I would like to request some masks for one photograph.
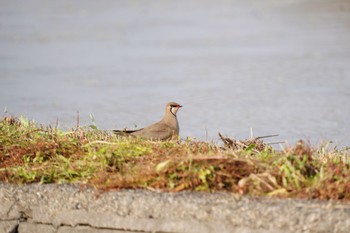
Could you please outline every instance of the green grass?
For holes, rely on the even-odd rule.
[[[328,144],[315,148],[302,141],[293,146],[287,147],[282,150],[276,150],[266,145],[260,140],[252,140],[238,141],[222,137],[223,145],[217,145],[210,143],[191,140],[179,141],[148,141],[135,138],[120,138],[108,132],[98,130],[95,126],[79,127],[66,131],[51,126],[45,127],[23,118],[3,117],[0,121],[0,181],[18,184],[39,182],[44,183],[74,183],[85,184],[103,190],[131,188],[154,189],[173,192],[187,190],[212,192],[217,191],[225,191],[245,195],[287,197],[350,201],[350,154],[348,149],[339,149],[333,148]]]

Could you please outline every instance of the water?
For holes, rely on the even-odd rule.
[[[61,128],[69,128],[75,125],[78,110],[81,124],[91,124],[89,114],[93,114],[97,127],[104,129],[145,126],[162,118],[166,101],[176,101],[185,106],[178,113],[182,138],[189,136],[204,140],[217,140],[217,132],[236,138],[248,138],[252,127],[255,136],[279,133],[277,140],[286,140],[291,143],[301,138],[316,143],[326,140],[331,140],[340,145],[350,145],[350,2],[346,0],[327,1],[323,0],[306,1],[299,0],[279,1],[275,0],[194,1],[57,1],[0,1],[0,109],[14,115],[23,115],[44,124],[55,124],[57,118]]]

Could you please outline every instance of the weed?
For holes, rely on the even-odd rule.
[[[80,126],[78,121],[76,128],[67,131],[63,131],[56,127],[38,125],[34,122],[22,117],[3,117],[0,121],[0,181],[14,183],[83,183],[102,190],[134,188],[142,188],[176,192],[184,190],[203,191],[209,192],[218,191],[231,192],[248,195],[326,199],[350,201],[350,173],[349,148],[341,149],[331,148],[330,144],[323,145],[318,148],[313,148],[303,141],[299,141],[296,145],[280,151],[275,150],[262,142],[260,137],[241,141],[220,136],[224,143],[224,147],[205,142],[201,142],[188,139],[184,141],[148,141],[135,138],[119,138],[107,132],[99,130],[93,121],[92,125],[85,127]]]

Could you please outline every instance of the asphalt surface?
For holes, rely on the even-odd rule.
[[[226,193],[202,193],[194,192],[166,193],[142,190],[131,190],[113,191],[101,193],[91,188],[83,188],[71,185],[44,185],[36,184],[19,186],[6,184],[0,184],[0,232],[32,232],[36,231],[57,232],[170,232],[250,232],[254,233],[269,232],[349,232],[350,226],[350,204],[331,201],[301,200],[291,199],[261,198],[244,197]]]

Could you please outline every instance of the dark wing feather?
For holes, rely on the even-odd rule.
[[[131,133],[137,132],[143,129],[142,127],[141,129],[131,130],[112,130],[115,134],[123,136],[133,134]]]

